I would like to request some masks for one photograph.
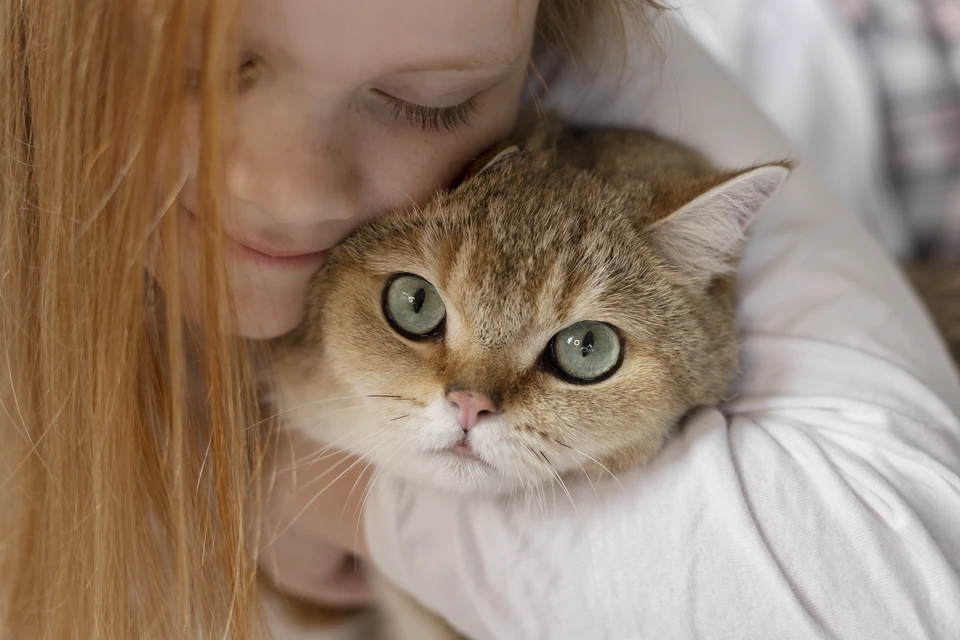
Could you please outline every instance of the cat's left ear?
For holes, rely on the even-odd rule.
[[[734,271],[745,242],[745,233],[767,201],[773,197],[786,181],[793,166],[789,162],[761,166],[738,173],[711,188],[650,227],[656,245],[671,264],[700,284],[707,284],[714,278]]]
[[[493,147],[482,154],[466,167],[457,183],[460,184],[474,177],[493,171],[506,161],[520,154],[522,149],[515,145],[505,146]]]

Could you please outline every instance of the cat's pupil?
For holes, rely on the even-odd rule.
[[[622,346],[622,342],[616,330],[606,323],[593,321],[582,321],[573,324],[562,330],[553,337],[547,347],[546,356],[554,368],[566,379],[586,383],[599,381],[611,375],[619,365]]]
[[[594,335],[592,331],[588,331],[584,337],[581,345],[581,349],[582,357],[586,357],[593,352],[594,344]]]
[[[419,314],[424,304],[426,293],[425,289],[421,286],[415,293],[412,299],[413,309],[415,313]]]
[[[442,325],[446,315],[445,305],[434,287],[422,278],[412,274],[400,274],[387,281],[382,300],[383,312],[388,323],[396,331],[408,339],[419,340],[435,337]]]

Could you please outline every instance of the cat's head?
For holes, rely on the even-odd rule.
[[[393,473],[454,491],[515,489],[582,472],[600,476],[651,458],[681,417],[694,406],[718,402],[737,368],[737,355],[731,274],[742,247],[744,230],[765,201],[780,187],[789,170],[783,165],[769,165],[740,172],[718,173],[692,151],[641,133],[579,132],[558,143],[504,152],[473,177],[419,210],[393,213],[360,229],[336,249],[313,282],[304,324],[276,345],[276,402],[286,425],[362,456]]]

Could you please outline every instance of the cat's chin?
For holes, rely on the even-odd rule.
[[[490,496],[509,493],[516,490],[520,483],[517,479],[506,477],[490,464],[475,456],[464,455],[455,451],[441,451],[424,453],[401,464],[391,464],[386,471],[390,474],[411,482],[428,486],[445,493]]]

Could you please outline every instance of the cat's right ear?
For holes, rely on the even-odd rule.
[[[758,167],[740,172],[719,182],[651,227],[654,241],[663,256],[677,269],[700,284],[706,284],[716,277],[732,272],[743,248],[746,230],[753,222],[762,208],[782,186],[790,174],[792,166],[788,161]]]
[[[492,147],[483,153],[471,163],[466,168],[457,182],[457,185],[477,176],[494,171],[504,162],[522,153],[520,149],[517,145],[504,146],[496,146]]]

